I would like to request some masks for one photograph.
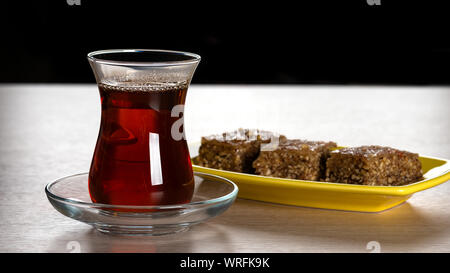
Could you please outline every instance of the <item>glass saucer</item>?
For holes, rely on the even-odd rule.
[[[186,204],[154,206],[142,206],[114,205],[95,203],[91,201],[88,188],[88,173],[79,174],[66,177],[50,183],[44,188],[49,201],[57,211],[68,217],[88,224],[105,233],[128,235],[157,235],[168,234],[183,231],[195,224],[201,223],[226,211],[234,201],[238,192],[238,187],[231,181],[221,177],[204,173],[194,172],[195,180],[195,188],[193,197],[191,202]]]

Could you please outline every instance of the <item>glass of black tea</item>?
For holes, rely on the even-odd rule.
[[[95,75],[101,98],[101,120],[100,129],[89,173],[89,192],[93,202],[114,205],[123,205],[144,206],[182,204],[190,202],[194,189],[194,177],[188,148],[184,134],[183,111],[188,87],[200,59],[198,55],[185,52],[162,50],[121,49],[96,51],[88,54],[88,59]]]

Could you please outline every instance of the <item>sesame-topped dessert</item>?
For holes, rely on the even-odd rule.
[[[258,158],[254,161],[253,166],[255,169],[255,173],[259,175],[286,178],[308,180],[318,180],[324,177],[325,163],[331,148],[335,148],[337,146],[335,142],[312,141],[294,139],[281,141],[276,148],[269,150],[262,150]]]
[[[423,178],[421,165],[418,154],[386,147],[371,145],[373,146],[363,146],[343,149],[332,151],[326,163],[326,181],[331,182],[367,185],[396,186],[403,185],[419,181]]]
[[[285,137],[273,132],[254,129],[239,129],[234,131],[210,136],[202,137],[198,156],[195,160],[198,165],[206,167],[224,170],[247,173],[253,173],[252,163],[259,154],[261,145],[272,142],[275,139],[284,140]]]
[[[199,155],[193,159],[194,164],[215,169],[266,176],[292,179],[378,186],[401,186],[419,181],[423,178],[421,161],[418,154],[387,147],[373,145],[338,149],[336,143],[331,141],[314,141],[298,139],[288,139],[284,136],[273,132],[255,129],[239,129],[230,132],[202,137]]]

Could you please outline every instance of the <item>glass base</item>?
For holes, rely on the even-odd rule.
[[[87,173],[69,176],[50,183],[46,187],[47,198],[57,211],[70,218],[91,225],[99,231],[106,234],[131,235],[147,235],[151,236],[169,234],[185,231],[190,226],[204,222],[221,214],[229,208],[237,196],[238,188],[233,182],[216,176],[195,172],[194,176],[195,180],[195,190],[191,202],[184,204],[153,206],[127,206],[92,203],[89,192]]]
[[[156,236],[177,233],[187,231],[189,228],[189,226],[172,225],[168,226],[131,226],[109,225],[93,225],[98,231],[102,233],[114,235],[131,236]]]

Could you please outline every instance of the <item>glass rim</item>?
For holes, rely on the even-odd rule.
[[[87,56],[88,60],[97,63],[109,65],[124,66],[144,66],[153,67],[176,66],[194,64],[198,63],[201,59],[200,55],[193,53],[182,51],[169,50],[159,49],[107,49],[105,50],[99,50],[88,53]],[[99,58],[95,56],[102,55],[122,53],[138,53],[140,52],[164,53],[171,54],[189,57],[190,59],[183,60],[165,61],[128,61],[112,60],[105,58]]]

